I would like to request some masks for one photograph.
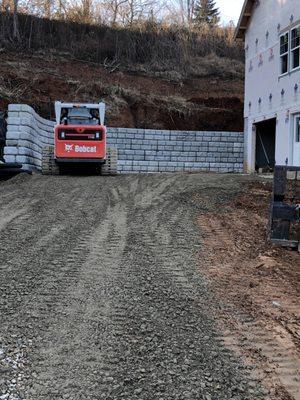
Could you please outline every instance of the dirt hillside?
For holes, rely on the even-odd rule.
[[[79,61],[72,58],[68,55],[51,52],[36,52],[31,55],[5,52],[2,48],[0,66],[0,110],[6,108],[9,103],[25,103],[31,105],[45,117],[53,116],[53,104],[54,100],[77,101],[95,101],[104,100],[107,104],[107,126],[166,129],[193,130],[228,130],[239,131],[243,130],[243,64],[236,61],[211,56],[197,60],[191,60],[197,68],[197,72],[193,76],[183,77],[174,71],[152,73],[136,66],[130,70],[119,67]]]

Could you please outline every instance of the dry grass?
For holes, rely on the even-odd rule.
[[[171,62],[159,63],[152,63],[146,66],[139,64],[130,67],[130,69],[141,75],[155,77],[162,79],[175,84],[181,84],[185,79],[194,78],[207,78],[211,77],[229,80],[243,80],[244,76],[244,65],[243,61],[217,56],[215,53],[211,53],[204,57],[192,57],[184,67],[178,64],[175,64]]]
[[[29,52],[42,52],[47,51],[53,58],[63,60],[71,57],[80,60],[103,64],[110,67],[114,70],[119,67],[126,68],[131,68],[135,66],[146,73],[150,71],[154,73],[166,74],[168,79],[177,81],[181,79],[180,74],[184,77],[191,73],[206,74],[215,73],[207,67],[204,67],[197,72],[194,65],[199,63],[205,65],[205,57],[217,59],[217,73],[219,69],[224,75],[228,63],[227,59],[243,62],[243,49],[232,40],[232,30],[224,28],[201,30],[191,30],[176,26],[168,26],[158,23],[153,25],[145,24],[134,28],[124,27],[113,28],[105,25],[89,25],[53,20],[49,20],[27,15],[19,15],[20,33],[21,37],[18,43],[12,39],[12,15],[0,13],[0,45],[5,49]]]
[[[227,58],[220,57],[213,53],[212,53],[204,57],[195,58],[189,67],[189,75],[196,77],[208,77],[212,76],[218,78],[240,80],[244,79],[244,63],[240,61]]]
[[[14,83],[10,81],[5,79],[4,77],[0,77],[0,97],[1,97],[8,100],[13,99],[15,99],[15,101],[19,101],[28,89],[27,85],[22,83],[18,83],[16,82]]]

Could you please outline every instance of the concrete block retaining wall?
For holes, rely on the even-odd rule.
[[[203,132],[181,131],[166,131],[117,128],[108,128],[108,145],[118,148],[118,167],[120,172],[161,172],[194,171],[237,172],[243,172],[243,158],[244,140],[243,133],[237,132]],[[30,107],[26,105],[9,105],[8,116],[7,137],[4,155],[6,162],[15,161],[23,163],[28,169],[41,169],[41,152],[44,145],[53,144],[53,132],[54,122],[42,118]]]
[[[43,146],[53,144],[53,136],[54,122],[41,118],[30,106],[24,105],[9,105],[7,122],[6,145],[4,148],[4,158],[6,162],[19,162],[23,164],[24,168],[41,170],[42,150]]]
[[[129,172],[161,172],[192,171],[241,172],[243,171],[243,134],[236,132],[203,132],[181,131],[166,131],[134,129],[114,128],[110,128],[108,132],[108,143],[118,148],[119,160],[119,167],[120,171]]]

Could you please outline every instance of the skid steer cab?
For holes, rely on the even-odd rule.
[[[42,163],[42,173],[48,175],[57,175],[64,172],[91,172],[105,175],[112,175],[117,173],[117,150],[112,148],[107,148],[106,141],[106,128],[104,124],[105,112],[105,103],[91,104],[64,103],[56,101],[55,105],[56,123],[54,129],[54,146],[48,146],[43,148]]]

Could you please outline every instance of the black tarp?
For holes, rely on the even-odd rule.
[[[3,161],[4,161],[3,157],[3,153],[5,144],[6,136],[6,131],[7,127],[6,120],[6,112],[1,112],[0,110],[0,160]]]

